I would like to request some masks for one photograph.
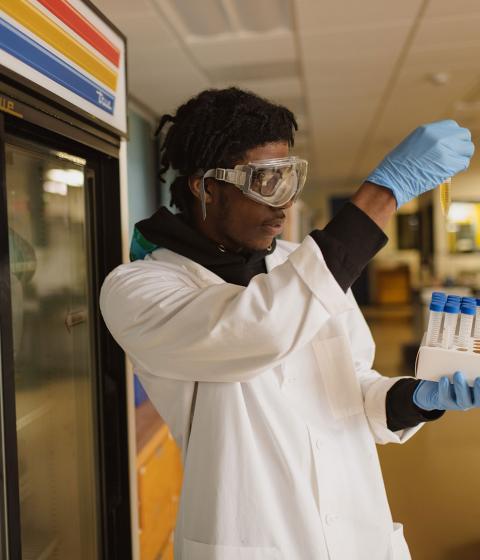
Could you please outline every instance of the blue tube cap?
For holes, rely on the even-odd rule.
[[[444,308],[444,312],[448,313],[452,313],[457,314],[460,312],[460,306],[456,303],[455,302],[447,301],[447,302]]]
[[[432,298],[435,297],[440,297],[444,299],[447,297],[446,293],[444,292],[435,291],[433,292],[432,293]]]
[[[471,315],[475,315],[476,311],[476,307],[468,303],[466,304],[461,303],[463,304],[460,306],[460,310],[462,314]]]
[[[444,309],[444,302],[436,301],[432,301],[430,304],[429,309],[432,311],[438,312],[442,312]]]

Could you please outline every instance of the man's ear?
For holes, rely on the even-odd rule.
[[[190,190],[197,199],[201,201],[201,194],[200,196],[201,188],[201,184],[202,178],[197,176],[190,176],[188,181]],[[207,203],[212,202],[211,186],[208,179],[204,181],[205,187],[205,197]]]

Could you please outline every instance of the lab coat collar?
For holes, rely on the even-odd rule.
[[[197,279],[201,281],[206,286],[214,284],[220,284],[226,281],[216,273],[191,259],[169,250],[164,250],[160,253],[156,253],[152,254],[152,259],[177,265],[179,264]],[[270,272],[274,268],[284,262],[287,258],[290,251],[285,249],[284,245],[281,242],[276,244],[276,250],[265,257],[266,272]]]

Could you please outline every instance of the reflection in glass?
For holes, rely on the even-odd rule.
[[[92,354],[90,324],[88,271],[85,220],[84,160],[33,146],[27,149],[7,144],[7,193],[13,324],[22,546],[23,559],[88,560],[97,558],[97,503]]]

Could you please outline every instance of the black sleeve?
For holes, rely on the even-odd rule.
[[[389,430],[396,431],[407,428],[414,427],[423,422],[435,420],[441,417],[445,411],[439,410],[426,411],[416,406],[413,400],[413,394],[420,380],[413,378],[403,378],[393,385],[387,393],[386,400],[386,406],[387,426]]]
[[[345,292],[349,289],[367,264],[380,249],[384,247],[388,239],[380,227],[365,213],[351,202],[347,202],[323,230],[315,230],[310,233],[311,237],[315,240],[321,250],[328,267],[338,283]]]

